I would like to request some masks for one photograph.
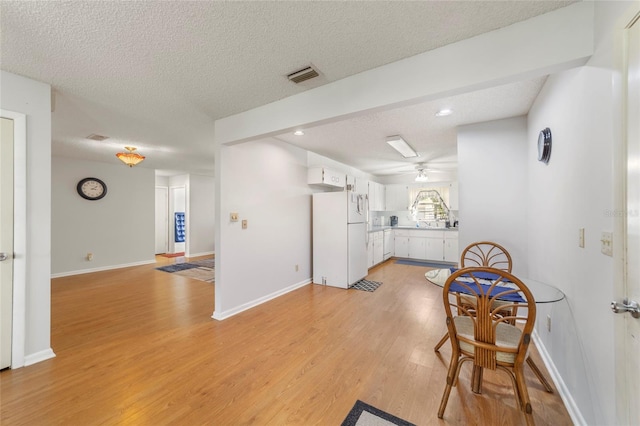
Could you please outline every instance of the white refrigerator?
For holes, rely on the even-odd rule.
[[[313,216],[313,283],[337,287],[347,288],[367,275],[366,220],[367,214],[366,195],[350,191],[317,193],[313,194],[312,212]]]

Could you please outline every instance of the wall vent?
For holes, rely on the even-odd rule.
[[[96,141],[102,141],[108,139],[109,137],[101,135],[95,134],[91,134],[86,138],[88,139]]]
[[[314,78],[319,76],[319,73],[315,69],[310,66],[304,68],[289,74],[287,76],[289,80],[297,84],[304,81]]]

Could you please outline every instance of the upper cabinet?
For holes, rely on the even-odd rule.
[[[318,185],[336,188],[344,188],[346,175],[344,173],[324,167],[314,167],[308,169],[308,185]]]
[[[385,186],[381,184],[371,181],[369,181],[368,191],[369,201],[369,211],[385,211]]]
[[[403,184],[391,184],[385,186],[386,198],[385,197],[386,203],[385,210],[390,211],[405,211],[409,210],[409,203],[408,186]]]
[[[458,182],[454,182],[450,184],[449,193],[449,209],[452,210],[459,210],[458,197]]]

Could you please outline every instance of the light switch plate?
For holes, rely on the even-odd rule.
[[[601,241],[601,252],[606,255],[608,256],[612,256],[613,254],[613,237],[611,232],[602,232]]]
[[[231,213],[230,214],[230,221],[233,222],[237,222],[239,217],[237,212],[233,212]]]
[[[584,234],[585,230],[584,228],[579,228],[579,246],[580,248],[584,248],[585,246],[585,238]]]
[[[246,220],[242,220],[242,229],[247,229],[248,225],[248,221],[245,219]]]

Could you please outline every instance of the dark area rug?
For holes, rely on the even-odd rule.
[[[383,425],[412,426],[416,426],[412,423],[408,422],[365,403],[359,400],[357,400],[355,404],[343,422],[341,426],[379,426]]]
[[[158,270],[171,273],[185,270],[198,267],[199,266],[191,263],[176,263],[178,264],[174,264],[166,266],[155,268]]]
[[[409,265],[425,267],[429,267],[441,269],[445,268],[449,268],[456,265],[452,263],[441,263],[429,261],[414,260],[408,259],[398,259],[394,262],[397,264]]]
[[[156,268],[156,269],[164,272],[175,273],[179,275],[211,283],[213,283],[215,278],[215,259],[204,259],[190,262],[178,263]]]
[[[363,279],[350,286],[352,287],[349,288],[354,289],[361,290],[371,292],[375,291],[381,284],[382,286],[382,282],[371,281]]]

